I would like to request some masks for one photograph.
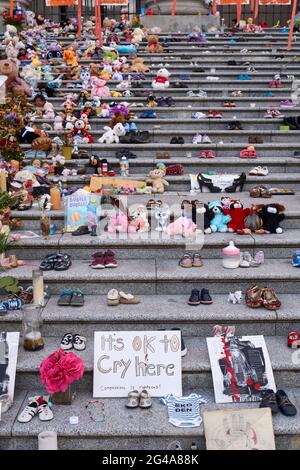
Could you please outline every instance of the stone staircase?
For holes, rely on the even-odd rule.
[[[69,253],[74,262],[67,272],[45,272],[44,277],[51,295],[43,311],[45,349],[31,354],[19,348],[16,382],[16,398],[12,408],[0,423],[0,449],[37,449],[37,434],[46,429],[58,431],[60,449],[165,449],[174,441],[179,441],[183,449],[190,449],[193,442],[201,449],[206,447],[203,428],[180,429],[168,424],[166,408],[156,398],[150,411],[126,410],[123,399],[105,399],[106,422],[100,423],[91,422],[84,405],[92,397],[93,331],[151,330],[181,327],[189,353],[181,362],[184,394],[194,390],[210,399],[204,409],[223,409],[226,405],[215,405],[211,372],[205,338],[211,335],[214,324],[236,324],[238,335],[265,334],[277,386],[286,390],[300,413],[300,369],[292,361],[292,352],[286,345],[286,336],[290,330],[300,330],[300,271],[291,266],[291,253],[300,246],[300,160],[294,157],[294,151],[300,150],[299,131],[279,131],[284,119],[265,119],[264,115],[268,107],[290,97],[292,84],[289,75],[300,76],[300,64],[292,59],[299,56],[299,43],[295,43],[292,52],[286,53],[287,35],[271,29],[264,34],[250,35],[236,34],[234,43],[229,43],[227,38],[208,35],[207,46],[197,47],[188,43],[179,34],[180,42],[169,42],[169,52],[155,57],[143,53],[144,45],[140,46],[139,54],[151,68],[141,91],[152,92],[151,82],[161,63],[170,63],[171,86],[168,90],[154,94],[174,96],[175,108],[155,108],[157,119],[135,119],[139,129],[151,131],[151,143],[140,145],[100,145],[97,141],[108,121],[104,119],[90,119],[95,144],[79,146],[108,159],[113,169],[118,170],[119,161],[115,156],[116,149],[127,148],[135,152],[139,158],[130,161],[130,173],[136,179],[143,179],[158,161],[184,164],[185,174],[180,177],[166,177],[170,183],[167,193],[156,197],[171,205],[177,204],[175,215],[180,213],[181,202],[185,199],[198,199],[206,203],[219,195],[207,193],[190,196],[190,175],[207,170],[221,173],[249,171],[254,165],[268,165],[268,177],[248,177],[243,192],[233,193],[232,197],[241,199],[247,208],[253,203],[280,202],[286,206],[286,218],[283,223],[284,233],[280,235],[246,236],[219,233],[206,236],[201,252],[205,264],[201,269],[183,269],[177,264],[185,249],[185,239],[166,240],[157,234],[146,238],[109,239],[106,233],[94,238],[87,236],[75,238],[61,231],[63,227],[63,211],[50,211],[51,221],[57,225],[59,233],[48,239],[22,240],[11,247],[11,252],[26,261],[26,265],[11,272],[25,286],[31,283],[32,269],[37,268],[44,255],[60,250]],[[39,367],[41,360],[58,348],[63,334],[70,331],[88,336],[87,350],[79,354],[86,361],[86,374],[79,384],[77,397],[71,407],[54,407],[54,420],[45,424],[35,420],[26,425],[18,423],[16,418],[26,398],[40,390]],[[247,288],[255,283],[275,288],[283,304],[279,311],[253,310],[242,304],[234,306],[227,303],[228,292]],[[224,270],[221,264],[221,250],[232,238],[242,250],[254,253],[259,249],[265,250],[266,263],[259,268]],[[277,449],[300,449],[300,417],[294,417],[274,416],[273,418]],[[135,306],[106,307],[106,293],[113,287],[138,294],[142,304]],[[272,200],[250,198],[249,189],[258,183],[293,188],[294,196],[273,196]],[[88,266],[93,252],[109,248],[115,252],[120,267],[113,270],[93,270]],[[67,288],[80,288],[85,294],[85,307],[78,309],[57,307],[58,294]],[[210,289],[214,302],[209,306],[190,307],[186,302],[193,287]],[[22,218],[24,229],[39,230],[40,211],[36,206],[25,212],[14,211],[12,216]],[[263,144],[255,144],[258,156],[257,160],[239,159],[239,151],[247,146],[249,134],[263,137]],[[1,330],[21,331],[21,312],[12,312],[0,319]],[[246,72],[247,66],[227,66],[228,60],[249,61],[257,70],[250,81],[238,81],[235,76]],[[190,116],[197,111],[208,112],[211,108],[221,110],[224,118],[195,120]],[[145,106],[132,108],[137,116],[146,109],[146,97],[113,98],[113,100],[141,103]],[[192,137],[197,131],[208,134],[213,145],[192,145]],[[63,94],[79,90],[66,88],[63,83],[60,96],[51,99],[57,112],[62,110]],[[67,177],[62,184],[84,186],[90,177],[89,171],[86,177]],[[269,90],[268,83],[279,71],[285,88]],[[207,148],[216,150],[216,159],[198,159],[199,151]],[[208,92],[207,98],[188,97],[186,91],[200,88]],[[244,131],[229,131],[226,126],[234,119],[240,120]],[[291,109],[280,109],[285,116],[300,115],[299,105]],[[185,145],[173,145],[169,143],[173,135],[183,136]],[[66,161],[69,167],[88,165],[87,159]],[[130,196],[130,203],[147,202],[150,196]],[[69,418],[72,414],[79,416],[79,426],[69,426]],[[156,151],[169,151],[170,159],[156,158]],[[177,80],[185,83],[189,89],[171,88]],[[234,99],[229,93],[242,89],[244,97]],[[195,60],[206,73],[193,73]],[[221,105],[230,100],[237,104],[236,108],[226,108]],[[191,73],[191,80],[181,81],[180,73]],[[206,75],[218,75],[220,80],[208,81]],[[249,403],[232,407],[252,407],[257,405]],[[253,52],[240,53],[244,47]],[[84,66],[90,61],[80,60]]]

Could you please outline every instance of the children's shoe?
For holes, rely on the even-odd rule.
[[[201,112],[197,112],[192,114],[192,119],[197,119],[197,120],[206,118],[206,114]]]
[[[280,107],[287,108],[292,108],[296,106],[297,105],[293,103],[292,100],[288,99],[286,100],[282,100],[280,103]]]
[[[296,415],[297,411],[296,407],[292,404],[287,395],[283,390],[277,390],[276,395],[277,402],[279,410],[286,416],[287,416],[291,417]]]
[[[297,251],[293,253],[292,259],[292,263],[294,267],[300,267],[300,251]]]
[[[152,405],[152,399],[148,391],[144,389],[144,391],[143,389],[140,395],[139,406],[139,407],[143,409],[147,409],[151,407]]]
[[[208,305],[213,303],[213,301],[211,297],[208,289],[203,288],[201,291],[201,295],[200,300],[201,300],[201,304]]]
[[[26,423],[30,422],[33,418],[33,417],[37,415],[39,406],[38,401],[37,402],[38,397],[32,397],[28,399],[28,404],[24,409],[18,416],[17,420],[21,423]]]
[[[73,337],[73,345],[74,349],[78,351],[82,351],[86,349],[86,338],[78,334],[74,334]]]
[[[120,298],[118,290],[114,289],[112,289],[108,292],[107,297],[107,305],[110,306],[114,306],[119,305],[120,301]]]
[[[201,144],[202,142],[202,136],[201,134],[197,134],[193,137],[192,142],[194,144]]]
[[[92,255],[93,261],[92,259],[91,267],[94,269],[103,269],[106,267],[105,264],[105,254],[101,253],[102,252],[98,252]]]
[[[40,421],[49,421],[53,419],[53,413],[49,406],[47,401],[41,397],[38,400],[39,404],[38,409],[38,413]]]
[[[205,133],[202,137],[202,143],[205,144],[209,143],[210,145],[212,142],[211,140]]]
[[[104,253],[104,267],[107,268],[114,268],[118,266],[118,264],[115,258],[115,257],[114,253],[110,250],[108,250],[108,251]]]
[[[194,306],[196,305],[200,305],[201,302],[201,298],[200,293],[198,289],[193,289],[191,292],[191,294],[188,301],[188,304]]]
[[[60,344],[60,348],[66,351],[73,349],[73,335],[70,333],[68,333],[63,336],[63,337]]]

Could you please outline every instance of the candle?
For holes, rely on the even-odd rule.
[[[34,304],[44,306],[44,285],[43,272],[40,270],[33,270],[32,274],[33,286],[33,300]]]
[[[50,190],[51,202],[51,206],[52,210],[59,210],[62,208],[61,193],[57,187],[53,186]]]
[[[58,449],[57,438],[57,433],[53,431],[45,431],[38,434],[38,450],[56,450]]]

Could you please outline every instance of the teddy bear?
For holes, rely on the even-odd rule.
[[[165,173],[162,169],[154,169],[149,173],[150,179],[146,179],[146,183],[152,185],[152,193],[164,193],[165,189],[165,187],[169,187],[169,183],[164,179]]]
[[[157,222],[157,226],[156,226],[155,230],[161,232],[166,232],[167,230],[167,223],[169,219],[171,212],[168,206],[167,205],[163,205],[155,208],[154,215]]]
[[[170,75],[170,73],[167,69],[163,68],[159,70],[158,69],[157,75],[152,82],[152,88],[157,89],[165,89],[169,87],[170,85],[169,79]]]
[[[75,52],[71,49],[66,49],[68,50],[64,50],[64,61],[66,64],[67,65],[73,67],[78,67],[78,62],[76,58]]]
[[[120,136],[125,136],[126,132],[125,128],[124,127],[121,123],[119,123],[112,129],[109,127],[105,126],[104,129],[105,133],[102,136],[98,141],[98,142],[103,144],[104,143],[108,144],[117,143],[118,145]]]
[[[133,30],[132,38],[131,42],[135,44],[142,42],[145,36],[144,30],[138,27]]]
[[[221,202],[220,200],[211,201],[208,205],[209,210],[211,210],[214,216],[213,217],[210,223],[210,225],[212,232],[228,232],[228,228],[227,224],[231,221],[231,219],[230,215],[224,215],[223,211],[223,207]]]
[[[3,60],[0,60],[0,75],[4,75],[7,76],[6,85],[6,92],[12,92],[14,96],[26,95],[30,97],[32,96],[32,90],[30,86],[23,79],[19,78],[19,74],[18,61],[14,59],[7,59]]]
[[[148,43],[146,47],[145,46],[145,51],[152,54],[153,53],[163,53],[163,47],[159,44],[158,37],[155,35],[150,35],[148,38]]]
[[[284,221],[285,215],[282,213],[285,211],[285,207],[283,205],[279,204],[272,203],[267,205],[258,205],[258,213],[262,220],[263,224],[263,228],[265,231],[265,233],[282,234],[283,230],[280,226],[280,222]]]
[[[73,126],[73,130],[68,134],[68,138],[73,139],[74,142],[79,143],[77,142],[84,143],[91,143],[95,142],[91,135],[87,132],[87,124],[85,119],[79,119],[75,120]]]
[[[210,209],[209,208],[207,204],[193,204],[192,207],[192,218],[193,222],[197,225],[197,230],[198,230],[202,232],[203,230],[205,234],[209,234],[213,232],[210,225],[214,215]]]
[[[33,89],[36,89],[38,85],[42,78],[42,74],[40,70],[36,68],[31,64],[29,64],[24,67],[20,73],[20,76],[25,80],[27,84],[32,86]]]
[[[262,234],[264,233],[264,229],[262,228],[263,224],[263,222],[258,212],[258,208],[256,205],[252,205],[250,209],[249,210],[249,215],[245,217],[244,224],[245,228],[244,229],[244,234],[250,234],[253,232],[258,234]]]
[[[98,77],[100,70],[99,71],[100,67],[100,64],[95,63],[91,63],[90,66],[90,75],[92,76],[94,76]]]
[[[113,129],[118,123],[121,123],[124,127],[125,125],[126,119],[124,114],[120,112],[116,112],[114,116],[112,118],[108,125]]]
[[[97,96],[100,98],[106,98],[111,96],[110,90],[109,89],[106,85],[106,81],[101,79],[94,76],[92,76],[90,81],[91,85],[91,98],[95,97],[93,96]]]
[[[129,224],[128,231],[131,233],[135,233],[137,232],[142,233],[147,232],[150,230],[150,226],[148,220],[148,214],[147,210],[144,206],[140,206],[138,207],[130,210],[129,213]]]
[[[17,59],[19,54],[19,50],[15,47],[12,41],[6,46],[5,51],[6,57],[9,59]]]
[[[126,215],[121,213],[118,214],[110,216],[107,228],[108,233],[127,233],[129,224],[128,223],[128,219]]]
[[[185,238],[189,238],[194,237],[196,232],[197,226],[190,218],[183,216],[181,216],[167,227],[167,232],[169,236],[173,237],[177,235],[180,235]]]
[[[231,200],[230,204],[229,209],[224,209],[223,212],[225,216],[228,215],[231,217],[230,223],[229,221],[227,225],[229,233],[230,232],[244,233],[245,226],[244,223],[245,219],[249,214],[251,209],[247,208],[244,209],[243,205],[240,200]]]
[[[143,58],[136,58],[132,60],[132,65],[131,63],[130,71],[134,73],[146,73],[150,71],[150,69],[145,65],[144,60]]]

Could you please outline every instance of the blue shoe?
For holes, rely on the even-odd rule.
[[[265,91],[264,96],[271,97],[273,96],[273,93],[270,91],[267,92],[266,93]]]
[[[300,251],[297,251],[293,253],[292,259],[292,263],[294,267],[300,267]]]
[[[226,42],[230,43],[234,43],[238,42],[234,39],[231,39]]]
[[[137,132],[138,130],[138,129],[135,123],[131,122],[133,123],[130,123],[130,131]]]
[[[0,316],[5,316],[3,315],[7,314],[7,309],[4,303],[5,302],[0,302]]]
[[[15,296],[15,297],[10,298],[1,302],[0,304],[2,309],[3,309],[3,306],[8,311],[20,310],[24,304],[23,300],[18,297]]]

